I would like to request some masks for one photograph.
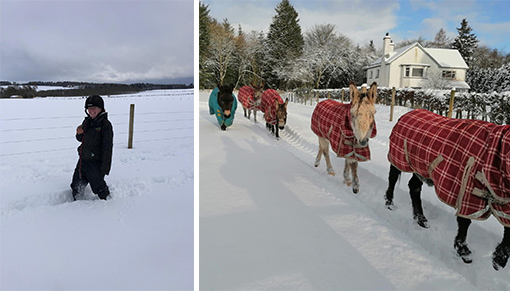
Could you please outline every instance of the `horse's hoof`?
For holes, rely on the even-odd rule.
[[[503,269],[506,265],[508,261],[510,253],[510,247],[503,247],[500,243],[496,248],[492,256],[492,260],[493,268],[498,271],[501,269]]]
[[[359,192],[359,189],[354,189],[353,187],[353,193],[356,194]]]
[[[320,160],[315,160],[314,165],[314,167],[318,167],[320,164]]]
[[[335,172],[333,168],[331,167],[329,168],[327,168],[327,173],[330,175],[335,176]]]
[[[464,241],[456,240],[454,243],[454,248],[456,249],[457,253],[458,256],[462,259],[464,263],[468,264],[472,263],[472,259],[471,256],[472,252],[469,249],[466,242]]]
[[[428,228],[430,227],[426,218],[423,214],[418,214],[414,216],[414,220],[418,223],[419,226],[424,228]]]
[[[392,210],[396,209],[395,208],[395,207],[392,201],[386,200],[385,205],[387,208],[387,209]]]

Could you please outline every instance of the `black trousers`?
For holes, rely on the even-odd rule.
[[[77,164],[74,172],[73,179],[71,185],[70,185],[73,191],[73,196],[74,198],[78,195],[82,194],[85,187],[90,183],[91,188],[94,194],[98,195],[100,199],[105,199],[109,194],[109,190],[104,178],[105,175],[100,171],[100,165],[97,161],[87,160],[80,159]]]

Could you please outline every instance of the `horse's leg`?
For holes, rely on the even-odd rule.
[[[254,123],[257,123],[256,114],[257,110],[254,109],[253,111],[254,117]]]
[[[399,169],[392,165],[390,165],[390,170],[388,179],[389,183],[388,188],[386,192],[385,198],[386,202],[385,205],[386,205],[388,209],[393,210],[393,205],[394,205],[393,201],[394,195],[394,190],[396,183],[398,180],[401,173]]]
[[[244,112],[244,117],[247,117],[247,110],[244,106],[243,108]],[[249,120],[249,117],[248,118]]]
[[[505,267],[508,261],[510,254],[510,227],[505,227],[504,230],[504,234],[502,242],[497,246],[492,256],[492,260],[494,269],[497,270],[501,269]]]
[[[348,160],[352,171],[353,183],[352,185],[353,191],[356,195],[359,191],[359,180],[357,172],[358,168],[358,162],[355,160],[350,160],[346,159],[347,162]]]
[[[423,213],[421,197],[421,193],[423,182],[414,173],[408,184],[412,203],[413,211],[413,219],[422,227],[427,228],[429,227],[428,222],[426,218]]]
[[[327,138],[321,137],[319,139],[319,146],[321,149],[326,161],[327,171],[329,175],[335,175],[335,172],[331,164],[329,152],[329,141]],[[319,159],[320,161],[320,156]]]
[[[321,137],[319,137],[319,146],[318,153],[315,160],[314,165],[314,167],[318,167],[320,164],[321,157],[323,153],[325,154],[323,151],[323,149],[321,145]]]
[[[276,128],[276,134],[275,132],[276,135],[277,140],[279,137],[279,133],[278,120],[277,122],[274,126],[275,130]]]
[[[247,109],[248,115],[248,117],[247,115],[248,119],[250,119],[251,113],[251,109]]]
[[[343,171],[344,182],[346,185],[350,187],[352,184],[351,177],[350,179],[350,174],[351,168],[349,164],[348,159],[345,159],[344,162],[344,173]]]
[[[458,227],[458,232],[456,237],[455,238],[454,243],[454,247],[457,252],[457,253],[462,259],[465,263],[471,263],[472,261],[471,256],[470,258],[471,252],[467,245],[466,240],[468,229],[471,223],[471,220],[466,218],[460,217],[458,215],[457,219]]]

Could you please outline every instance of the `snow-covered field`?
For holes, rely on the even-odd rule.
[[[209,92],[201,91],[199,97],[200,159],[200,290],[260,289],[309,290],[388,290],[510,290],[510,265],[498,272],[492,269],[491,255],[495,247],[502,239],[503,227],[493,218],[483,221],[474,221],[469,230],[467,241],[473,253],[473,264],[465,264],[455,255],[453,241],[457,228],[453,209],[438,200],[432,188],[423,187],[424,212],[432,226],[428,229],[420,228],[413,220],[407,184],[411,174],[403,174],[395,193],[396,210],[390,211],[385,208],[384,201],[389,165],[387,159],[388,139],[395,122],[389,122],[389,108],[378,104],[376,117],[378,136],[370,141],[373,161],[360,163],[360,193],[356,196],[342,181],[343,159],[332,158],[337,176],[327,176],[324,158],[318,169],[313,166],[318,146],[317,138],[310,129],[310,119],[314,106],[289,103],[287,125],[278,141],[266,131],[264,123],[256,123],[243,117],[242,105],[239,105],[233,126],[221,132],[214,116],[209,115],[207,103]],[[409,110],[397,106],[394,120]],[[258,121],[264,120],[259,112]]]
[[[194,203],[193,90],[159,90],[135,94],[140,97],[105,98],[105,106],[114,129],[114,151],[111,174],[105,178],[112,192],[111,200],[100,201],[87,186],[84,199],[73,202],[69,186],[78,157],[76,149],[79,144],[75,139],[75,128],[83,121],[85,98],[53,98],[22,100],[0,100],[0,290],[192,290],[194,286],[194,228],[193,215]],[[129,110],[130,104],[135,104],[134,148],[127,149]]]

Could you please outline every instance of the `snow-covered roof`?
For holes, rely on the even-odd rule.
[[[470,89],[471,87],[464,81],[450,81],[450,85],[454,88],[461,89]]]
[[[419,47],[434,60],[435,60],[440,67],[451,68],[468,69],[467,65],[458,51],[454,49],[429,48],[425,48],[417,42],[398,49],[392,52],[385,57],[384,58],[385,63],[389,64],[414,47]],[[375,67],[380,66],[382,61],[383,61],[383,57],[376,60],[371,64],[365,67],[366,69]]]
[[[419,45],[418,43],[414,43],[414,44],[409,45],[398,49],[388,54],[387,57],[384,57],[387,64],[391,63],[392,61],[396,59],[401,55],[411,48],[417,44]],[[380,57],[371,64],[366,67],[366,68],[377,67],[375,66],[380,66],[383,59],[383,57]]]
[[[441,67],[448,67],[455,68],[468,69],[468,67],[458,50],[452,49],[429,48],[425,48],[425,50],[430,56],[436,60]]]

